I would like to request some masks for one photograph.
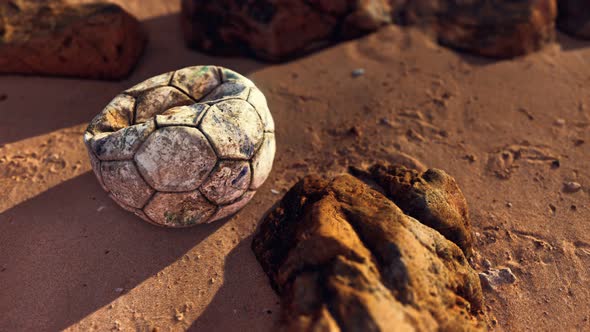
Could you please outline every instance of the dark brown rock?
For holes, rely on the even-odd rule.
[[[590,1],[584,0],[558,0],[558,12],[557,25],[560,30],[577,37],[586,39],[590,39]]]
[[[269,276],[272,286],[282,298],[282,312],[280,326],[283,330],[302,331],[471,331],[484,330],[482,307],[482,291],[478,276],[468,263],[461,249],[438,232],[403,213],[391,200],[352,176],[343,175],[329,181],[315,176],[307,176],[290,190],[275,209],[265,218],[253,240],[252,248],[263,269]]]
[[[146,39],[139,22],[117,5],[106,3],[100,3],[80,5],[69,5],[61,1],[10,0],[0,2],[0,73],[34,74],[106,79],[120,79],[126,77],[135,65],[143,50]]]
[[[520,1],[486,0],[391,0],[394,21],[403,24],[419,26],[431,32],[443,44],[454,48],[489,57],[507,58],[526,54],[539,49],[554,38],[554,25],[557,13],[556,0],[524,0]]]
[[[216,1],[182,0],[182,25],[186,42],[191,47],[211,53],[220,54],[252,54],[259,58],[272,61],[283,60],[309,51],[332,41],[352,38],[377,29],[379,26],[391,22],[388,0],[220,0]]]

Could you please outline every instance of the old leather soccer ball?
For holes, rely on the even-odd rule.
[[[270,173],[275,153],[274,123],[263,94],[250,80],[231,70],[215,66],[194,66],[152,77],[117,95],[90,123],[84,136],[94,171],[101,185],[120,206],[149,222],[166,227],[184,227],[211,222],[230,216],[246,205]]]

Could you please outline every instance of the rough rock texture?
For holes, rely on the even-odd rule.
[[[501,1],[497,0],[478,1],[446,0],[358,0],[314,1],[292,0],[283,1],[271,0],[254,0],[244,1],[230,0],[216,1],[184,0],[182,4],[182,22],[185,38],[189,46],[209,52],[225,54],[248,53],[265,60],[282,60],[305,53],[327,42],[355,37],[374,30],[393,21],[398,24],[418,26],[430,33],[443,44],[454,48],[489,57],[507,58],[526,54],[539,49],[554,38],[554,28],[557,11],[556,0]],[[564,25],[566,30],[587,31],[588,27],[584,25],[588,20],[587,2],[567,0],[563,5],[573,19]]]
[[[283,330],[326,331],[472,331],[485,329],[482,311],[482,291],[478,275],[469,265],[461,249],[438,232],[404,213],[390,200],[351,175],[343,175],[328,181],[316,176],[307,176],[290,190],[276,208],[266,217],[254,238],[252,247],[258,260],[269,277],[272,285],[282,298],[282,318],[280,324]]]
[[[182,0],[182,25],[186,42],[190,46],[210,53],[223,54],[250,53],[261,59],[274,61],[286,59],[295,55],[302,54],[329,42],[358,36],[364,33],[376,30],[380,26],[390,22],[389,7],[387,0],[316,0],[312,1],[290,0],[249,0],[245,1],[231,0],[210,1],[192,0]]]
[[[383,189],[385,195],[407,214],[417,219],[428,226],[438,231],[448,239],[458,245],[467,256],[471,255],[473,243],[467,203],[460,189],[453,178],[444,171],[437,169],[429,169],[423,172],[397,165],[376,164],[369,169],[368,176]],[[359,173],[358,169],[354,173]]]
[[[113,99],[89,124],[84,136],[93,169],[102,186],[118,204],[149,222],[166,227],[185,227],[217,220],[234,214],[249,202],[268,176],[272,168],[275,152],[274,123],[264,96],[250,80],[228,69],[214,66],[194,66],[152,77],[124,91]]]
[[[590,2],[586,0],[558,0],[558,12],[557,25],[559,29],[567,33],[580,38],[590,39]]]
[[[490,0],[482,1],[471,0],[467,1],[457,0],[391,0],[394,20],[398,23],[409,25],[416,25],[430,31],[441,43],[458,49],[485,56],[504,58],[526,54],[539,49],[548,42],[552,41],[554,36],[554,25],[557,12],[556,0],[535,0],[513,1]]]
[[[59,0],[45,1],[23,0],[0,1],[0,73],[35,74],[107,79],[121,79],[129,74],[143,51],[146,39],[139,22],[116,4],[102,3],[79,5],[69,5]]]

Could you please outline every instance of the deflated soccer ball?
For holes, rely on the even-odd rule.
[[[250,80],[229,69],[213,66],[194,66],[152,77],[119,94],[90,123],[84,135],[93,169],[101,185],[120,206],[149,222],[165,227],[184,227],[216,221],[234,214],[248,203],[270,173],[275,153],[274,123],[264,96]]]

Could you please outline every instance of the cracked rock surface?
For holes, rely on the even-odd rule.
[[[261,59],[273,61],[282,60],[308,52],[323,44],[358,36],[374,30],[381,26],[390,22],[389,5],[386,0],[321,0],[317,1],[285,0],[261,0],[253,1],[223,0],[215,1],[183,0],[181,21],[185,39],[189,46],[206,52],[220,54],[252,54]]]
[[[557,16],[557,0],[491,1],[433,0],[316,0],[312,1],[294,0],[279,1],[275,0],[242,1],[234,0],[211,1],[183,0],[182,5],[182,23],[185,40],[190,47],[215,54],[248,54],[264,60],[279,61],[303,54],[332,42],[357,37],[391,23],[415,26],[424,30],[442,44],[460,50],[479,55],[498,58],[509,58],[526,54],[538,50],[554,39],[555,20]],[[564,24],[566,30],[587,31],[587,27],[580,24],[588,21],[583,1],[568,0],[559,6],[569,8],[573,22]]]
[[[137,19],[117,5],[108,3],[80,4],[72,5],[60,0],[45,1],[23,0],[0,1],[0,73],[33,74],[105,79],[121,79],[127,76],[135,65],[144,49],[146,37]]]
[[[554,38],[554,28],[557,11],[556,0],[492,1],[432,0],[392,0],[392,14],[395,22],[407,25],[414,25],[427,30],[441,43],[457,49],[480,55],[501,58],[507,58],[526,54],[538,50]]]
[[[263,221],[252,243],[252,249],[275,290],[281,297],[282,314],[279,324],[282,330],[329,331],[470,331],[486,330],[482,312],[483,300],[479,277],[468,263],[461,248],[434,229],[406,214],[391,200],[353,176],[344,175],[328,180],[311,174],[295,185]]]
[[[391,200],[406,214],[415,218],[424,224],[438,231],[448,239],[458,245],[468,257],[471,255],[473,243],[467,203],[455,180],[444,171],[437,169],[429,169],[423,172],[397,165],[374,164],[368,171],[369,177],[383,189],[386,196]]]

